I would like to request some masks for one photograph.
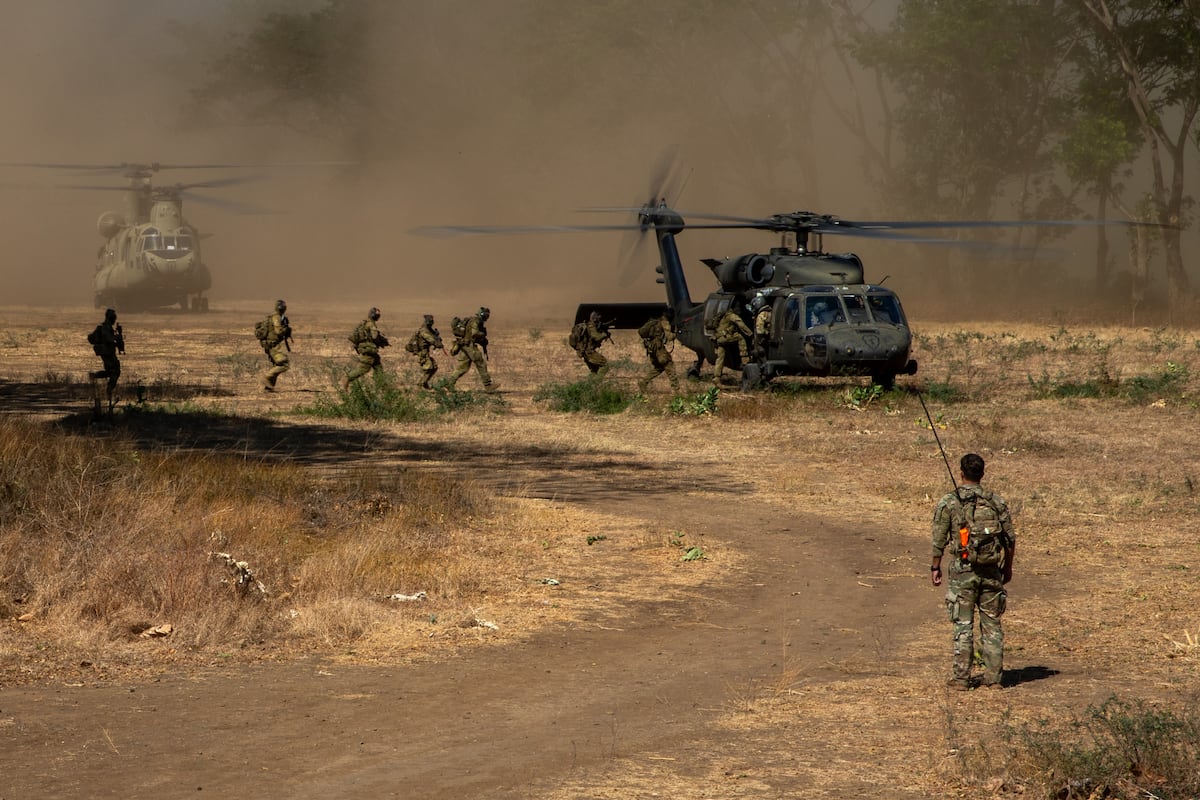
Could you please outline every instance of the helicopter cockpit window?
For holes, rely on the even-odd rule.
[[[162,238],[158,230],[153,228],[148,228],[142,235],[139,248],[143,251],[150,251],[162,249]]]
[[[836,296],[832,295],[818,295],[806,297],[805,318],[808,327],[827,325],[837,322],[844,322],[845,318],[840,305]]]
[[[855,323],[865,323],[870,321],[865,299],[862,295],[852,294],[843,294],[841,298],[847,311],[850,322]]]
[[[905,324],[897,299],[894,295],[868,295],[868,302],[872,316],[878,322],[900,325]]]

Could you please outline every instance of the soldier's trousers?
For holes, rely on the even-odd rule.
[[[357,362],[350,370],[347,375],[347,382],[352,382],[371,371],[376,370],[381,368],[381,358],[377,351],[368,353],[360,353],[356,355]]]
[[[491,386],[492,380],[488,371],[486,358],[483,354],[481,348],[476,345],[470,345],[459,351],[457,358],[457,367],[449,382],[451,386],[455,385],[460,378],[474,365],[480,377],[485,389]]]
[[[734,342],[724,342],[718,341],[716,347],[716,358],[714,372],[714,382],[719,381],[723,373],[727,353],[729,348],[736,344],[739,353],[740,363],[745,364],[748,360],[748,352],[745,338],[739,337]]]
[[[665,358],[651,353],[648,368],[639,382],[639,388],[644,392],[652,380],[662,373],[666,373],[671,386],[675,393],[679,394],[679,384],[673,360],[668,354]]]
[[[281,343],[269,348],[266,352],[269,360],[273,366],[268,371],[265,376],[264,381],[265,385],[269,387],[274,388],[277,378],[282,374],[290,369],[290,363],[287,349],[285,343]]]
[[[975,611],[979,610],[979,651],[983,664],[983,682],[999,682],[1003,666],[1003,633],[1000,620],[1005,611],[1007,594],[998,570],[995,575],[981,576],[971,572],[952,573],[946,598],[948,616],[953,624],[953,678],[965,680],[969,677],[975,650],[974,633]]]
[[[591,372],[599,377],[604,377],[609,368],[608,362],[605,356],[597,350],[581,355],[581,357]]]
[[[419,366],[423,374],[422,388],[430,389],[430,381],[434,375],[438,370],[437,362],[432,357],[429,352],[424,352],[419,355]]]
[[[97,379],[107,378],[107,393],[110,398],[118,382],[121,371],[121,367],[120,362],[116,355],[103,354],[101,357],[104,369],[100,371],[92,373],[92,376]]]

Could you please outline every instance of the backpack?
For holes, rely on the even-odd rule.
[[[271,318],[269,316],[255,323],[254,330],[256,338],[261,342],[265,342],[269,339],[271,332]]]
[[[95,329],[87,335],[87,342],[94,347],[98,346],[103,342],[102,331],[102,325],[97,325]]]
[[[578,353],[582,354],[585,350],[588,339],[587,322],[579,322],[572,327],[568,337],[568,343],[570,347]]]
[[[964,501],[955,493],[956,502],[951,504],[952,535],[957,532],[959,559],[971,566],[1003,566],[1007,541],[1002,529],[999,510],[990,491],[984,490],[981,495],[971,497],[970,501]],[[966,528],[966,546],[961,539]]]
[[[421,342],[420,331],[417,331],[410,337],[405,346],[406,351],[412,354],[418,354],[421,350]]]
[[[463,339],[467,333],[467,320],[457,317],[452,317],[451,331],[456,339]]]

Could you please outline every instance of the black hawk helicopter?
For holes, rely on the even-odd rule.
[[[717,321],[731,308],[748,323],[764,304],[772,310],[770,331],[760,351],[742,364],[736,347],[727,352],[726,363],[742,370],[741,388],[751,390],[778,376],[869,376],[873,383],[891,389],[898,375],[914,375],[919,365],[911,358],[912,334],[898,294],[883,286],[866,282],[863,261],[853,253],[828,253],[823,250],[823,236],[842,235],[995,250],[993,243],[908,235],[903,230],[1113,224],[1133,225],[1127,222],[1059,221],[853,221],[802,210],[759,218],[680,212],[668,206],[665,198],[658,194],[638,208],[594,208],[589,211],[635,213],[637,224],[500,227],[424,227],[414,232],[432,236],[614,230],[654,232],[660,257],[657,282],[665,286],[667,302],[581,303],[576,310],[576,324],[597,311],[612,329],[635,329],[667,310],[679,342],[697,355],[688,375],[697,378],[705,361],[715,363],[718,345],[715,339]],[[753,229],[781,233],[781,245],[763,253],[750,253],[722,259],[702,258],[720,285],[701,302],[691,298],[675,238],[685,229]],[[685,224],[684,214],[704,222]]]

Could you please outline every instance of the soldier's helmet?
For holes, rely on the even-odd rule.
[[[368,312],[368,316],[372,321],[376,321],[380,318],[381,314],[380,309],[376,307],[372,307]]]
[[[286,310],[287,306],[284,300],[280,299],[275,302],[275,307],[276,312],[283,314]]]
[[[117,312],[112,308],[108,308],[105,312],[105,322],[115,322],[117,318]]]
[[[434,319],[433,315],[425,314],[423,320],[426,325],[431,326],[434,324]]]
[[[597,311],[592,311],[589,315],[589,320],[594,323],[600,322],[601,318],[601,314]]]
[[[477,313],[477,315],[486,321],[490,316],[490,309],[487,307],[482,307],[482,305]]]
[[[766,299],[761,295],[756,295],[750,302],[750,307],[752,311],[757,312],[763,308],[766,303]]]

